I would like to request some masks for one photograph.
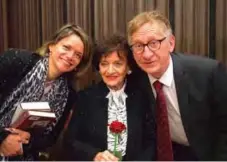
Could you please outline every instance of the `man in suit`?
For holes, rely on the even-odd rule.
[[[217,61],[210,59],[197,56],[178,54],[180,53],[173,53],[175,45],[175,38],[172,32],[169,20],[160,13],[156,11],[142,13],[134,17],[128,24],[128,38],[129,44],[133,52],[134,59],[138,65],[144,72],[139,72],[142,87],[148,91],[152,105],[152,110],[156,119],[157,155],[157,160],[227,160],[227,73],[225,67]]]

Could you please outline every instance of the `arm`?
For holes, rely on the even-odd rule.
[[[76,108],[73,113],[72,117],[67,130],[66,131],[64,138],[64,146],[69,157],[70,157],[70,161],[71,160],[92,161],[97,153],[102,151],[101,149],[93,147],[88,143],[85,142],[86,138],[86,133],[84,133],[84,123],[88,122],[90,120],[88,119],[87,118],[87,111],[86,113],[87,108],[87,104],[89,101],[87,96],[81,93],[78,95],[78,99],[76,102]]]
[[[3,92],[6,93],[5,91],[6,91],[11,87],[7,86],[12,84],[15,82],[14,80],[22,79],[24,73],[26,73],[28,69],[26,68],[32,68],[33,64],[33,61],[36,61],[40,56],[29,51],[25,50],[14,49],[10,49],[0,54],[0,97]]]
[[[3,52],[0,56],[0,77],[1,75],[0,80],[0,96],[1,98],[4,92],[4,88],[9,81],[11,73],[13,75],[15,73],[15,69],[16,69],[18,65],[17,60],[18,60],[17,57],[16,52],[12,50],[10,50]],[[15,66],[15,68],[12,67]]]
[[[214,100],[214,104],[212,108],[213,113],[214,112],[216,121],[212,121],[216,123],[217,129],[215,145],[214,152],[214,159],[212,160],[227,160],[227,101],[227,73],[226,68],[224,65],[218,64],[218,66],[216,66],[213,72],[213,92],[212,90]]]
[[[0,104],[0,108],[6,97],[10,94],[12,90],[18,83],[22,77],[23,72],[25,68],[29,66],[28,61],[30,60],[29,64],[30,63],[32,62],[31,57],[33,57],[32,52],[31,52],[24,50],[15,49],[11,49],[4,52],[0,55]],[[7,150],[11,151],[17,149],[18,149],[18,144],[16,135],[11,135],[10,131],[8,131],[4,128],[0,127],[0,138],[1,150],[5,150],[3,151],[5,155],[12,155],[11,153],[7,151]],[[1,115],[4,115],[4,109]]]

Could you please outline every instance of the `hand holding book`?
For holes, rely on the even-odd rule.
[[[0,146],[0,150],[1,156],[6,157],[18,155],[22,155],[23,153],[22,143],[22,139],[20,135],[12,133],[8,135],[3,141]]]
[[[12,128],[6,128],[7,131],[11,132],[11,134],[15,134],[20,136],[21,138],[21,142],[24,144],[28,144],[31,136],[29,132],[18,129]]]

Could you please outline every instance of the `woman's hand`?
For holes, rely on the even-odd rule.
[[[14,134],[9,134],[3,141],[0,146],[0,153],[4,155],[5,156],[10,156],[21,155],[23,154],[22,143],[22,139],[20,135]]]
[[[22,141],[20,141],[24,144],[28,144],[30,139],[30,135],[31,137],[30,133],[19,129],[11,128],[7,128],[5,129],[9,131],[13,133],[11,134],[16,134],[20,136]]]
[[[107,150],[103,151],[105,152],[100,152],[96,154],[95,158],[92,160],[97,161],[116,161],[120,160]]]

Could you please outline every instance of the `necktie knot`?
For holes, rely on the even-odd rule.
[[[162,83],[161,84],[158,80],[154,82],[153,85],[157,93],[161,91],[160,90],[162,89],[163,84]]]

